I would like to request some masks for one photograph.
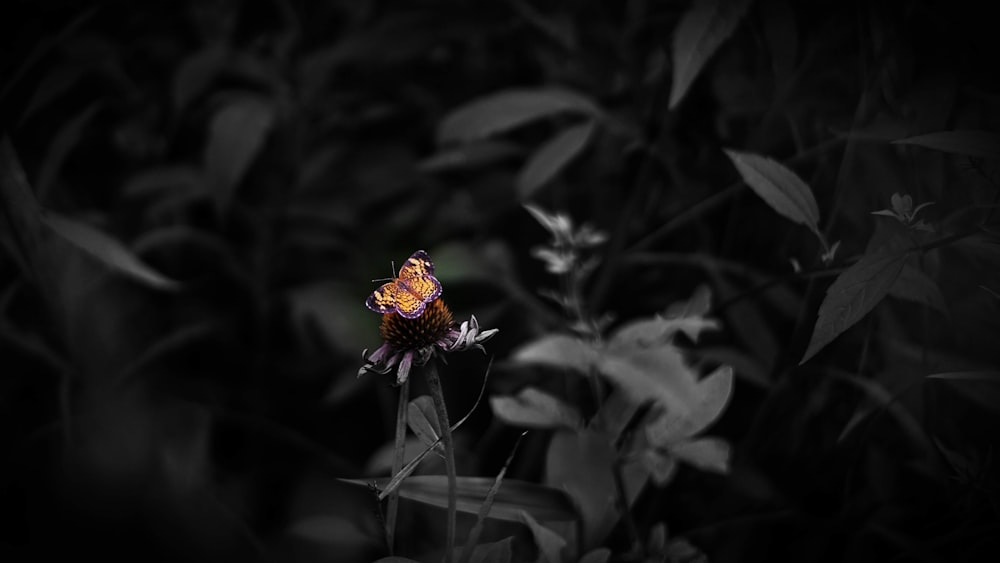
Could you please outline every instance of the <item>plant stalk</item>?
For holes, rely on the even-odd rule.
[[[442,434],[442,441],[445,451],[445,459],[448,482],[448,501],[446,539],[444,562],[449,563],[453,562],[453,548],[455,543],[456,527],[457,493],[457,478],[453,443],[450,423],[448,417],[443,391],[439,377],[436,361],[430,361],[424,369],[424,375],[434,404]]]
[[[400,385],[396,420],[393,463],[392,464],[392,476],[397,475],[402,469],[404,462],[409,390],[409,380],[408,378]],[[387,501],[386,536],[387,547],[390,555],[394,555],[394,543],[399,501],[399,487],[389,493]]]

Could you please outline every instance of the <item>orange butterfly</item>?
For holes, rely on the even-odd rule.
[[[425,309],[427,304],[438,298],[442,292],[441,283],[434,276],[434,265],[425,251],[419,250],[411,255],[400,269],[398,277],[378,288],[366,299],[366,306],[373,311],[381,313],[396,312],[408,319],[418,318]]]

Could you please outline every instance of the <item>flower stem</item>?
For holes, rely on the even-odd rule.
[[[405,379],[399,388],[398,405],[396,419],[393,463],[392,464],[392,476],[396,475],[401,471],[404,461],[409,389],[409,379]],[[390,555],[394,554],[394,543],[399,501],[399,489],[398,487],[389,494],[387,502],[386,539],[388,550]]]
[[[442,434],[442,441],[445,451],[445,458],[448,483],[448,503],[445,553],[444,562],[451,563],[453,559],[453,547],[455,543],[457,499],[457,479],[453,444],[450,424],[436,362],[431,360],[424,369],[424,375],[434,404]]]

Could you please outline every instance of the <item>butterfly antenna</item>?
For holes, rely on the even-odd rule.
[[[371,282],[391,281],[397,278],[395,271],[394,261],[391,261],[392,273],[392,277],[388,278],[386,278],[372,279]]]

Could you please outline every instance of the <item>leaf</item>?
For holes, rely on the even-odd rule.
[[[526,511],[539,521],[572,521],[579,518],[567,493],[552,487],[524,481],[505,479],[496,495],[489,517],[512,522],[521,522],[520,511]],[[448,508],[448,478],[444,475],[411,475],[398,486],[400,497],[437,507]],[[494,483],[494,478],[459,476],[457,490],[458,499],[457,510],[467,514],[478,514],[479,509]],[[372,482],[381,489],[390,482],[391,478],[384,477],[375,479],[342,479],[342,481],[366,487]]]
[[[222,207],[227,204],[235,187],[240,183],[250,165],[263,145],[275,119],[274,109],[271,104],[261,98],[246,96],[234,100],[215,113],[211,121],[208,141],[204,156],[204,162],[210,177],[218,190],[217,198]]]
[[[42,214],[42,221],[58,234],[75,246],[101,261],[113,269],[155,289],[172,290],[178,289],[178,283],[162,275],[145,264],[120,242],[106,234],[84,223],[50,213]]]
[[[349,547],[356,548],[366,546],[370,540],[366,532],[362,530],[357,521],[346,517],[321,514],[304,518],[291,524],[286,532],[293,536],[321,544],[342,549]]]
[[[94,103],[89,106],[63,125],[53,140],[49,145],[35,184],[36,193],[39,201],[46,202],[48,194],[54,186],[65,161],[79,143],[84,131],[88,124],[101,108],[101,103]]]
[[[171,192],[179,191],[194,194],[200,194],[206,192],[206,183],[202,171],[192,166],[185,165],[159,167],[148,169],[129,179],[122,190],[124,194],[133,197],[166,197]]]
[[[612,553],[610,549],[602,547],[603,548],[598,548],[588,552],[579,560],[579,563],[607,563],[610,559]]]
[[[818,224],[820,217],[817,203],[809,187],[799,176],[779,162],[757,154],[724,149],[726,153],[748,186],[779,214],[799,224],[806,225],[822,242],[822,236],[819,231]]]
[[[523,520],[531,531],[539,552],[539,557],[536,563],[561,563],[563,560],[561,554],[567,543],[565,539],[552,530],[538,523],[531,515],[526,512],[522,512]]]
[[[919,146],[954,154],[987,159],[1000,159],[1000,135],[993,132],[980,130],[953,130],[951,131],[943,131],[894,140],[891,144],[903,144]]]
[[[190,102],[203,92],[214,78],[225,69],[229,53],[224,43],[213,43],[208,47],[186,58],[180,65],[173,79],[172,88],[172,98],[174,110],[179,112],[184,110]]]
[[[512,560],[513,552],[513,537],[509,536],[494,543],[477,545],[470,559],[470,563],[508,563]]]
[[[554,136],[542,146],[537,149],[522,169],[516,181],[516,189],[521,200],[527,200],[540,188],[551,180],[576,157],[583,151],[591,137],[595,126],[594,121],[590,120],[581,124],[567,128]]]
[[[808,348],[799,365],[804,363],[843,332],[852,326],[874,308],[887,294],[901,273],[906,253],[877,251],[865,256],[838,276],[828,289],[819,310],[818,316]]]
[[[440,424],[434,407],[432,398],[428,395],[423,395],[413,400],[408,404],[407,423],[416,436],[420,439],[424,446],[433,447],[443,452],[443,445],[437,442],[441,435]]]
[[[898,278],[889,290],[889,294],[894,297],[927,305],[947,315],[948,309],[937,283],[925,273],[908,263],[905,263]]]
[[[697,384],[697,397],[684,412],[678,409],[668,410],[647,425],[646,434],[651,444],[658,447],[671,447],[671,445],[688,439],[703,431],[720,416],[728,403],[732,392],[733,370],[728,366],[721,366]]]
[[[708,437],[672,445],[668,451],[679,459],[701,469],[724,474],[729,472],[730,447],[728,443],[718,438]]]
[[[449,149],[441,151],[418,163],[418,169],[424,172],[440,172],[454,170],[461,170],[479,167],[495,163],[519,155],[522,151],[518,146],[508,142],[486,140],[465,144]]]
[[[523,388],[516,396],[495,396],[490,398],[490,404],[495,415],[509,425],[538,428],[565,428],[571,430],[583,427],[583,421],[579,412],[573,407],[565,403],[556,397],[532,387]]]
[[[632,403],[637,405],[652,401],[676,417],[688,417],[698,400],[697,376],[685,363],[679,349],[669,344],[662,344],[654,347],[609,347],[607,353],[601,356],[597,366],[601,373],[617,386]]]
[[[669,108],[674,109],[687,92],[704,66],[726,39],[732,34],[748,7],[750,0],[695,0],[694,4],[683,16],[674,33],[672,54],[673,72]]]
[[[940,384],[947,384],[966,398],[982,407],[988,412],[995,413],[1000,411],[1000,371],[981,370],[977,371],[945,372],[928,375],[926,378]]]
[[[570,368],[586,374],[596,360],[596,351],[580,339],[564,335],[548,335],[522,346],[513,352],[512,357],[513,362],[524,364],[534,364],[562,368]]]
[[[571,496],[580,511],[583,522],[582,540],[585,548],[601,545],[621,516],[616,500],[615,484],[613,478],[613,465],[618,455],[613,446],[613,435],[588,428],[581,432],[559,431],[554,434],[546,454],[545,469],[545,482]],[[623,473],[627,498],[629,505],[636,499],[647,481],[649,473],[639,462],[624,465]],[[545,520],[536,514],[532,514],[537,520]]]
[[[479,140],[514,128],[545,117],[561,113],[574,113],[597,116],[601,110],[589,99],[573,91],[556,88],[546,89],[514,89],[506,90],[474,100],[458,108],[445,117],[437,131],[437,142],[441,144]]]

